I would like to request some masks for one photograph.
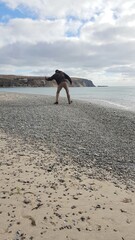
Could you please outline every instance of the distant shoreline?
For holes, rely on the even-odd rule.
[[[56,82],[54,81],[47,81],[45,80],[45,76],[26,76],[8,75],[0,75],[0,87],[20,87],[18,86],[25,87],[46,87],[55,86],[56,84]],[[85,87],[83,86],[90,87],[95,87],[95,86],[92,81],[84,78],[71,77],[72,81],[72,86],[75,87]]]

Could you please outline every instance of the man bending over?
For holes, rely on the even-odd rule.
[[[56,102],[53,104],[58,104],[59,96],[61,89],[64,88],[66,92],[68,101],[69,104],[73,103],[72,102],[70,98],[69,89],[68,90],[67,80],[69,81],[72,86],[72,81],[70,77],[65,73],[59,70],[56,70],[55,73],[56,74],[54,74],[50,77],[46,78],[48,77],[44,78],[48,81],[56,80],[58,87],[57,86],[56,98]]]

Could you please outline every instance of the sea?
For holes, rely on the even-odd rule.
[[[135,112],[135,86],[133,87],[128,87],[119,86],[115,87],[71,87],[69,88],[71,99],[73,100],[75,99],[87,102],[95,103],[104,106],[126,110]],[[0,88],[0,92],[12,92],[16,93],[33,94],[45,95],[54,96],[54,100],[55,100],[56,88],[54,87],[18,87],[12,88]],[[66,94],[64,89],[63,88],[59,96],[66,97]]]

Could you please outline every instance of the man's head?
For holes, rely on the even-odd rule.
[[[59,73],[60,71],[59,70],[55,70],[55,73]]]

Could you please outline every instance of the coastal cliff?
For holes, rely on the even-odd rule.
[[[47,81],[46,82],[45,77],[37,76],[39,77],[31,76],[25,76],[7,75],[0,75],[0,87],[52,87],[56,86],[56,84],[55,80],[53,81]],[[95,87],[95,86],[92,81],[87,79],[81,78],[77,78],[73,77],[72,80],[73,82],[72,87]]]

